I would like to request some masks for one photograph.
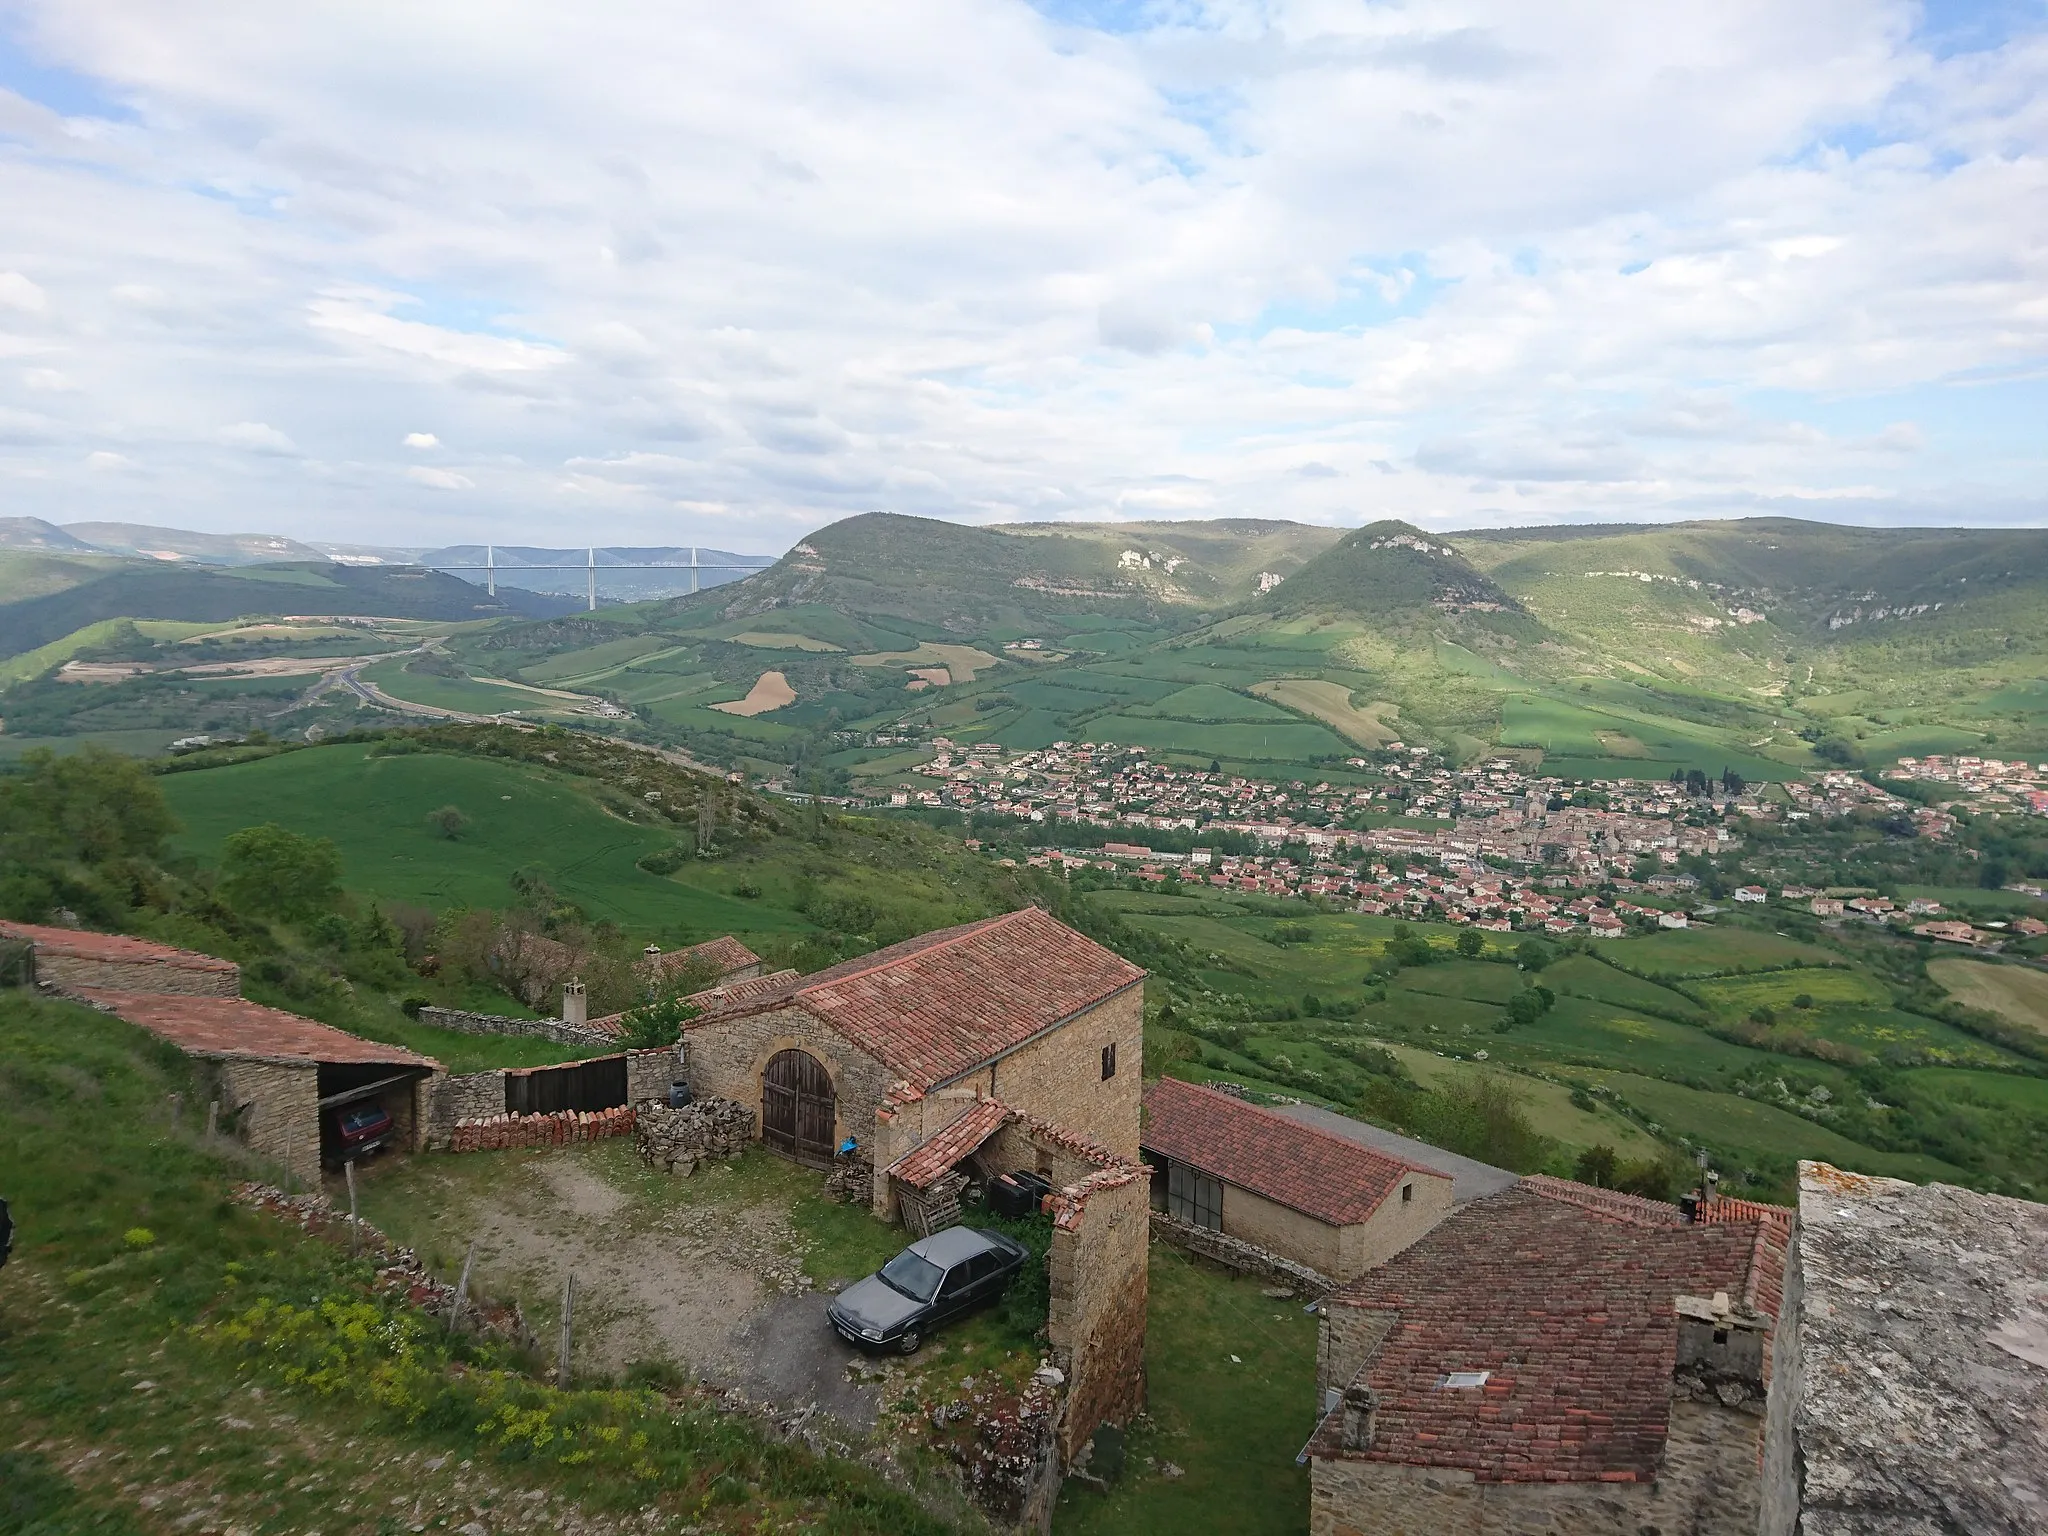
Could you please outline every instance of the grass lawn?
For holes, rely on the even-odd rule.
[[[1911,1081],[1943,1093],[2026,1110],[2038,1115],[2048,1116],[2048,1079],[2006,1073],[1948,1068],[1924,1068],[1906,1074]]]
[[[1569,955],[1544,968],[1536,979],[1561,995],[1582,996],[1629,1009],[1645,1009],[1699,1016],[1698,1007],[1680,993],[1621,971],[1589,954]]]
[[[1150,1248],[1147,1360],[1148,1410],[1128,1438],[1122,1478],[1106,1496],[1069,1481],[1053,1519],[1057,1536],[1184,1536],[1196,1532],[1228,1532],[1235,1536],[1293,1536],[1307,1528],[1309,1475],[1293,1460],[1316,1424],[1314,1389],[1317,1324],[1298,1301],[1261,1296],[1263,1282],[1231,1276],[1156,1242]],[[1164,1475],[1168,1463],[1183,1470],[1178,1478]]]
[[[372,758],[364,746],[344,745],[166,776],[160,782],[183,827],[175,842],[181,851],[216,860],[226,835],[243,827],[268,821],[335,840],[342,853],[344,886],[363,895],[436,907],[505,905],[511,898],[509,875],[520,867],[539,866],[559,891],[596,917],[673,939],[802,927],[801,919],[648,874],[634,860],[674,843],[674,836],[656,828],[628,823],[606,812],[576,779],[509,762],[434,753]],[[441,838],[425,820],[430,810],[455,804],[471,819],[457,839]]]
[[[1790,1010],[1796,997],[1807,996],[1816,1007],[1839,1005],[1889,1007],[1891,990],[1864,972],[1805,968],[1748,976],[1719,978],[1694,982],[1691,989],[1711,1004],[1718,1013],[1739,1017],[1762,1005],[1777,1010]]]

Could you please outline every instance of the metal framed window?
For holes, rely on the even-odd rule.
[[[1198,1226],[1220,1231],[1222,1227],[1222,1187],[1219,1181],[1204,1175],[1186,1164],[1175,1162],[1170,1165],[1168,1180],[1168,1211],[1170,1215]]]

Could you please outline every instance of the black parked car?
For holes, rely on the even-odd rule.
[[[1000,1233],[959,1224],[911,1244],[878,1271],[839,1294],[827,1311],[833,1328],[849,1342],[866,1349],[892,1348],[906,1354],[915,1352],[933,1327],[1000,1296],[1031,1255],[1027,1247]]]

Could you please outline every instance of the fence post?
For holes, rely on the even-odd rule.
[[[475,1253],[476,1242],[473,1238],[469,1245],[450,1312],[448,1325],[450,1333],[455,1333],[465,1301]]]
[[[357,1256],[359,1236],[357,1208],[357,1194],[353,1159],[347,1159],[344,1164],[349,1200],[350,1253],[352,1259]]]
[[[575,1278],[572,1270],[565,1278],[561,1307],[561,1322],[557,1377],[557,1387],[567,1388],[570,1380],[570,1365]]]

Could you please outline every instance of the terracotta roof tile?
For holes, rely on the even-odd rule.
[[[1398,1256],[1335,1291],[1324,1304],[1386,1315],[1391,1329],[1357,1376],[1379,1399],[1374,1440],[1368,1451],[1343,1450],[1333,1417],[1311,1443],[1311,1455],[1465,1469],[1481,1481],[1645,1481],[1656,1478],[1668,1429],[1676,1339],[1675,1298],[1724,1291],[1754,1299],[1757,1310],[1774,1319],[1782,1279],[1786,1230],[1782,1223],[1666,1224],[1619,1203],[1604,1210],[1567,1181],[1534,1178],[1466,1206]],[[1456,1371],[1491,1372],[1484,1389],[1441,1389],[1438,1381]]]
[[[651,958],[655,967],[665,976],[683,968],[697,960],[705,961],[719,976],[762,963],[761,958],[736,937],[725,935],[687,948],[659,953]]]
[[[921,1089],[944,1085],[1075,1014],[1143,980],[1147,973],[1034,907],[998,917],[935,931],[806,976],[787,976],[733,984],[718,1001],[703,993],[707,1011],[689,1026],[693,1031],[723,1019],[774,1007],[801,1007]]]
[[[127,936],[13,922],[0,922],[0,936],[33,943],[38,949],[52,954],[97,961],[131,963],[158,963],[191,970],[229,973],[237,971],[235,963],[212,956]]]
[[[1410,1176],[1450,1181],[1440,1172],[1394,1158],[1363,1145],[1205,1087],[1163,1077],[1145,1088],[1145,1124],[1140,1138],[1145,1151],[1198,1168],[1204,1173],[1333,1225],[1349,1225],[1364,1221]]]
[[[1008,1108],[994,1099],[983,1099],[889,1167],[889,1174],[917,1189],[926,1189],[984,1143],[1012,1117]]]
[[[366,1040],[318,1022],[241,999],[80,989],[74,994],[195,1054],[301,1059],[310,1063],[385,1064],[438,1068],[439,1063],[400,1047]]]

